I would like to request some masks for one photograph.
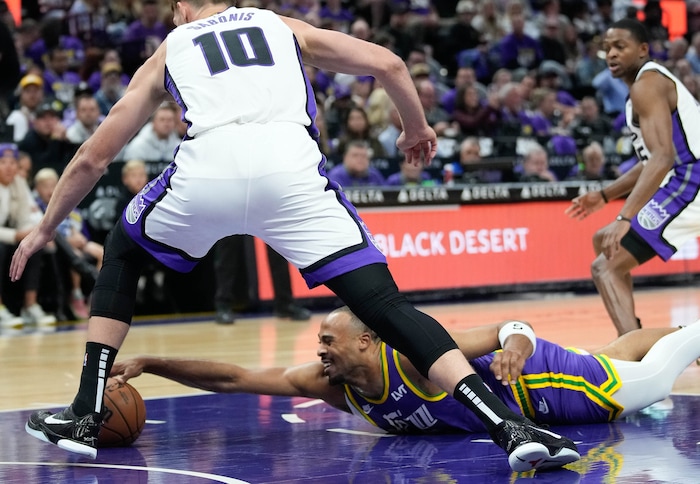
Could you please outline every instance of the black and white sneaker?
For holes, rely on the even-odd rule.
[[[97,443],[102,417],[99,413],[90,413],[82,417],[77,417],[71,406],[56,414],[46,411],[35,412],[29,418],[25,427],[26,431],[34,437],[46,442],[52,443],[65,450],[95,459],[97,455]]]
[[[508,460],[512,469],[517,472],[523,472],[535,469],[542,469],[557,468],[580,459],[580,455],[574,442],[567,438],[550,431],[538,427],[528,420],[521,422],[506,420],[500,425],[492,437],[495,443],[508,453]]]

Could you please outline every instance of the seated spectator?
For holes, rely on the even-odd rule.
[[[444,136],[446,130],[451,127],[450,115],[439,105],[436,91],[434,83],[428,79],[423,79],[416,83],[419,99],[422,105],[428,123],[435,131],[438,137]],[[455,125],[454,128],[459,129]]]
[[[116,62],[106,62],[101,69],[101,80],[100,87],[94,95],[97,100],[100,107],[100,111],[102,115],[106,116],[112,107],[124,94],[126,87],[122,81],[122,65]]]
[[[510,82],[501,88],[498,94],[501,106],[500,115],[500,121],[496,134],[499,136],[531,136],[533,132],[532,121],[531,117],[524,107],[524,100],[518,83]]]
[[[117,217],[121,215],[133,197],[143,189],[148,182],[148,176],[146,164],[143,160],[132,159],[124,163],[121,173],[121,177],[123,189],[117,201],[115,209]]]
[[[537,73],[537,86],[541,88],[550,89],[556,93],[556,98],[557,108],[563,111],[571,108],[575,108],[578,104],[577,100],[572,94],[567,91],[571,86],[571,80],[568,73],[564,67],[552,61],[545,61],[540,67]]]
[[[385,180],[380,171],[370,165],[370,146],[364,141],[353,140],[348,143],[343,158],[342,164],[331,169],[328,173],[328,178],[337,183],[343,188],[357,187],[362,186],[381,186],[385,184]]]
[[[99,125],[102,117],[97,101],[91,94],[82,94],[75,99],[76,111],[76,121],[66,130],[66,137],[71,143],[79,145],[86,141],[95,131]]]
[[[533,130],[533,134],[538,137],[549,137],[556,133],[560,133],[566,129],[566,123],[564,120],[563,112],[559,109],[556,99],[556,94],[553,90],[546,88],[538,88],[533,91],[531,98],[535,110],[531,115]]]
[[[510,16],[512,32],[504,37],[499,43],[499,50],[501,65],[506,68],[511,69],[532,69],[540,65],[543,59],[541,47],[538,41],[525,33],[525,17],[521,14],[514,14]]]
[[[392,105],[389,111],[389,124],[377,136],[378,141],[382,144],[386,156],[393,158],[403,155],[399,151],[396,145],[397,140],[403,129],[398,109],[392,104]]]
[[[547,152],[542,146],[535,144],[525,154],[522,164],[522,172],[519,179],[520,182],[549,182],[558,181],[553,172],[549,169]]]
[[[6,120],[6,124],[12,128],[12,140],[16,143],[20,142],[27,134],[35,117],[37,108],[41,105],[44,100],[44,94],[43,90],[44,82],[41,76],[31,73],[26,75],[20,80],[19,86],[20,91],[18,105],[9,115]]]
[[[102,70],[108,63],[112,71],[121,73],[120,76],[121,85],[125,88],[127,87],[130,81],[130,77],[126,74],[122,72],[122,64],[119,52],[115,49],[109,49],[104,52],[99,65],[99,69],[91,73],[87,82],[90,89],[96,94],[100,89],[102,84]]]
[[[151,122],[147,123],[139,132],[125,147],[123,151],[124,159],[140,159],[149,162],[172,161],[174,152],[181,140],[177,132],[176,109],[171,103],[165,102],[159,106],[153,114]]]
[[[341,135],[338,140],[336,149],[336,153],[340,154],[345,153],[347,145],[353,141],[362,141],[367,143],[371,150],[370,158],[382,157],[386,156],[384,148],[377,138],[370,133],[370,126],[366,111],[360,107],[354,107],[349,110]]]
[[[128,26],[122,37],[122,42],[145,42],[148,37],[155,37],[158,41],[158,45],[164,40],[168,33],[168,29],[160,19],[160,6],[158,0],[143,0],[141,3],[141,10],[138,18]]]
[[[409,163],[404,160],[402,160],[400,164],[400,171],[392,174],[386,179],[386,186],[434,186],[440,183],[436,180],[431,178],[430,174],[425,171],[422,164]]]
[[[575,167],[571,174],[567,178],[567,180],[599,181],[613,179],[617,178],[618,175],[615,169],[606,163],[604,151],[600,143],[594,141],[582,150],[581,163]]]
[[[390,123],[389,116],[393,103],[383,87],[379,86],[373,90],[367,100],[365,108],[370,127],[370,133],[377,134],[387,127]]]
[[[33,186],[33,174],[31,157],[26,153],[18,150],[17,159],[17,176],[23,179],[29,187],[32,190]],[[32,208],[32,217],[34,225],[38,224],[43,216],[43,212],[36,203],[35,194],[31,190],[30,193],[30,204]]]
[[[588,145],[593,141],[602,142],[605,137],[612,136],[613,132],[612,121],[606,116],[601,114],[598,103],[594,97],[587,96],[582,99],[580,103],[580,111],[571,124],[571,130],[572,136],[577,140],[577,145],[581,148]]]
[[[69,57],[68,53],[65,49],[58,47],[54,47],[48,51],[48,61],[43,74],[45,95],[49,98],[54,98],[59,100],[65,105],[72,103],[75,90],[81,82],[80,76],[75,72],[69,70]]]
[[[0,149],[0,256],[1,266],[5,267],[20,241],[24,239],[35,226],[36,220],[33,214],[36,205],[32,203],[31,193],[24,179],[18,175],[18,153],[17,146],[13,144],[1,144]],[[40,250],[29,259],[21,281],[23,288],[23,302],[19,318],[12,313],[3,302],[5,284],[8,279],[6,269],[0,279],[0,326],[7,328],[20,328],[22,324],[37,325],[55,325],[56,317],[46,314],[37,299],[41,276],[41,261],[44,251]]]
[[[492,77],[491,82],[488,86],[488,92],[499,92],[507,85],[515,82],[513,78],[513,73],[511,70],[504,68],[500,68],[494,72]],[[522,93],[524,99],[524,91],[521,90],[521,95]]]
[[[463,136],[473,136],[477,135],[492,136],[496,131],[500,117],[499,111],[500,105],[497,95],[493,93],[489,95],[487,102],[483,102],[480,98],[477,87],[468,85],[459,88],[456,102],[455,109],[452,115],[453,120],[456,121]]]
[[[57,227],[56,236],[57,249],[69,252],[63,255],[73,267],[70,272],[71,286],[69,305],[73,313],[77,318],[84,319],[88,317],[88,306],[82,287],[81,273],[77,269],[82,267],[75,263],[75,258],[80,259],[82,265],[91,264],[93,268],[86,270],[89,277],[89,283],[94,284],[95,279],[102,264],[104,250],[103,246],[90,240],[88,231],[81,213],[75,208],[64,221]],[[58,174],[51,168],[44,168],[39,170],[34,178],[34,188],[37,194],[37,203],[43,212],[45,211],[58,182]],[[62,243],[64,240],[68,245]]]
[[[495,43],[507,35],[510,30],[509,22],[500,11],[496,4],[496,0],[480,0],[480,10],[473,20],[472,25],[482,36],[488,43]]]
[[[445,93],[440,100],[440,106],[450,114],[452,114],[454,110],[457,97],[457,91],[462,87],[470,86],[475,87],[479,95],[479,99],[483,101],[487,99],[487,91],[486,87],[477,81],[475,69],[469,67],[460,67],[457,71],[454,81],[454,87]]]
[[[474,169],[473,165],[484,161],[481,155],[481,149],[479,139],[475,137],[467,137],[461,143],[459,149],[459,161],[446,164],[443,170],[443,181],[445,185],[451,186],[457,184],[494,183],[502,181],[503,176],[501,170],[489,170],[481,168]]]
[[[76,146],[69,142],[66,137],[66,127],[61,123],[63,105],[58,100],[42,103],[37,111],[30,130],[18,145],[20,150],[28,153],[32,160],[35,171],[45,167],[54,168],[58,173],[62,173],[65,167],[72,157],[76,150]]]

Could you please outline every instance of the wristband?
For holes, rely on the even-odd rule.
[[[507,323],[499,330],[498,337],[502,349],[508,337],[514,334],[519,334],[527,337],[530,341],[533,348],[532,353],[527,357],[530,358],[535,353],[536,347],[536,337],[532,328],[526,324],[519,321],[511,321]]]
[[[624,221],[630,223],[631,223],[631,219],[624,216],[620,214],[620,215],[617,216],[615,220],[618,221]]]
[[[602,188],[599,192],[601,197],[606,205],[609,201],[606,195],[605,194],[603,189]]]

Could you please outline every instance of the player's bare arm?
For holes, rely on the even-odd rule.
[[[165,99],[164,74],[166,45],[164,41],[156,52],[137,70],[122,99],[115,104],[93,135],[80,147],[60,178],[46,211],[39,224],[20,244],[13,257],[10,269],[10,276],[13,281],[20,279],[28,258],[53,238],[55,229],[90,191],[103,175],[106,168],[121,149],[145,123],[158,105]]]
[[[609,201],[621,198],[630,193],[636,182],[643,168],[642,163],[637,163],[633,167],[604,188],[605,200],[601,191],[594,191],[588,192],[573,199],[571,204],[564,212],[571,218],[575,218],[581,220],[604,207],[606,203],[605,198]]]
[[[164,358],[144,356],[115,362],[110,375],[124,382],[145,372],[175,381],[186,386],[219,393],[246,393],[281,396],[296,396],[322,399],[339,409],[347,411],[342,388],[338,386],[331,386],[328,382],[328,378],[323,375],[323,366],[319,361],[285,368],[247,369],[234,364],[203,360]]]
[[[414,163],[424,162],[428,164],[436,154],[437,146],[436,135],[426,122],[423,109],[419,101],[415,87],[404,62],[392,52],[385,48],[335,31],[319,29],[299,20],[281,17],[284,22],[292,29],[299,44],[305,62],[322,69],[356,75],[371,75],[379,80],[398,109],[402,121],[404,132],[399,138],[397,145],[401,151],[405,153],[407,161]]]

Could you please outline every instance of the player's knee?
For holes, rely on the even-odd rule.
[[[598,255],[594,260],[591,265],[591,274],[594,281],[602,281],[606,279],[609,274],[608,262],[606,258],[602,255]]]

